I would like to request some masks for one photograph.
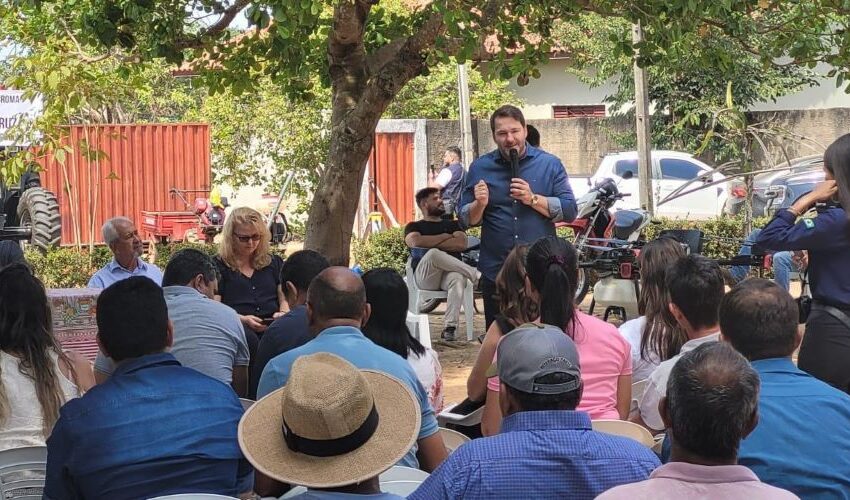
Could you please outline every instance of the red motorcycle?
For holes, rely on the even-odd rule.
[[[588,292],[592,281],[606,277],[607,273],[597,271],[597,275],[592,277],[586,269],[591,268],[590,263],[595,262],[602,253],[610,251],[613,247],[638,240],[642,230],[650,221],[649,215],[644,210],[620,210],[612,213],[613,204],[630,194],[620,193],[616,182],[609,178],[605,178],[577,201],[577,216],[573,222],[557,224],[558,226],[571,228],[574,234],[573,243],[578,254],[579,265],[578,280],[575,299],[576,304],[581,303]],[[632,172],[628,171],[624,174],[623,179],[631,178]]]

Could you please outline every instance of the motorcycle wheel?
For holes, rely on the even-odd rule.
[[[590,278],[588,274],[584,268],[579,268],[578,270],[576,291],[574,300],[576,307],[582,303],[588,292],[590,287]]]

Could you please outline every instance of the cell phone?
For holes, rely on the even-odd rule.
[[[261,323],[268,326],[269,325],[273,322],[274,322],[275,318],[269,317],[271,318],[263,318],[261,319]]]

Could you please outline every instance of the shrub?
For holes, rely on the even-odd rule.
[[[47,288],[64,288],[85,287],[94,272],[104,264],[96,265],[94,260],[87,251],[79,251],[74,248],[56,248],[44,254],[34,251],[27,251],[25,255],[34,272],[42,281]]]
[[[379,267],[388,267],[394,269],[403,275],[405,271],[405,264],[409,255],[408,249],[404,241],[404,229],[399,227],[385,230],[371,235],[365,239],[356,239],[352,247],[354,262],[360,266],[364,272]]]

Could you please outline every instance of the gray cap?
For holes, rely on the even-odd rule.
[[[581,377],[578,351],[573,341],[562,329],[549,325],[525,324],[515,329],[503,337],[499,343],[496,367],[496,371],[501,382],[517,390],[534,394],[561,394],[575,391],[581,384]],[[535,380],[550,374],[559,372],[566,373],[572,376],[571,380],[557,384],[538,384]]]

